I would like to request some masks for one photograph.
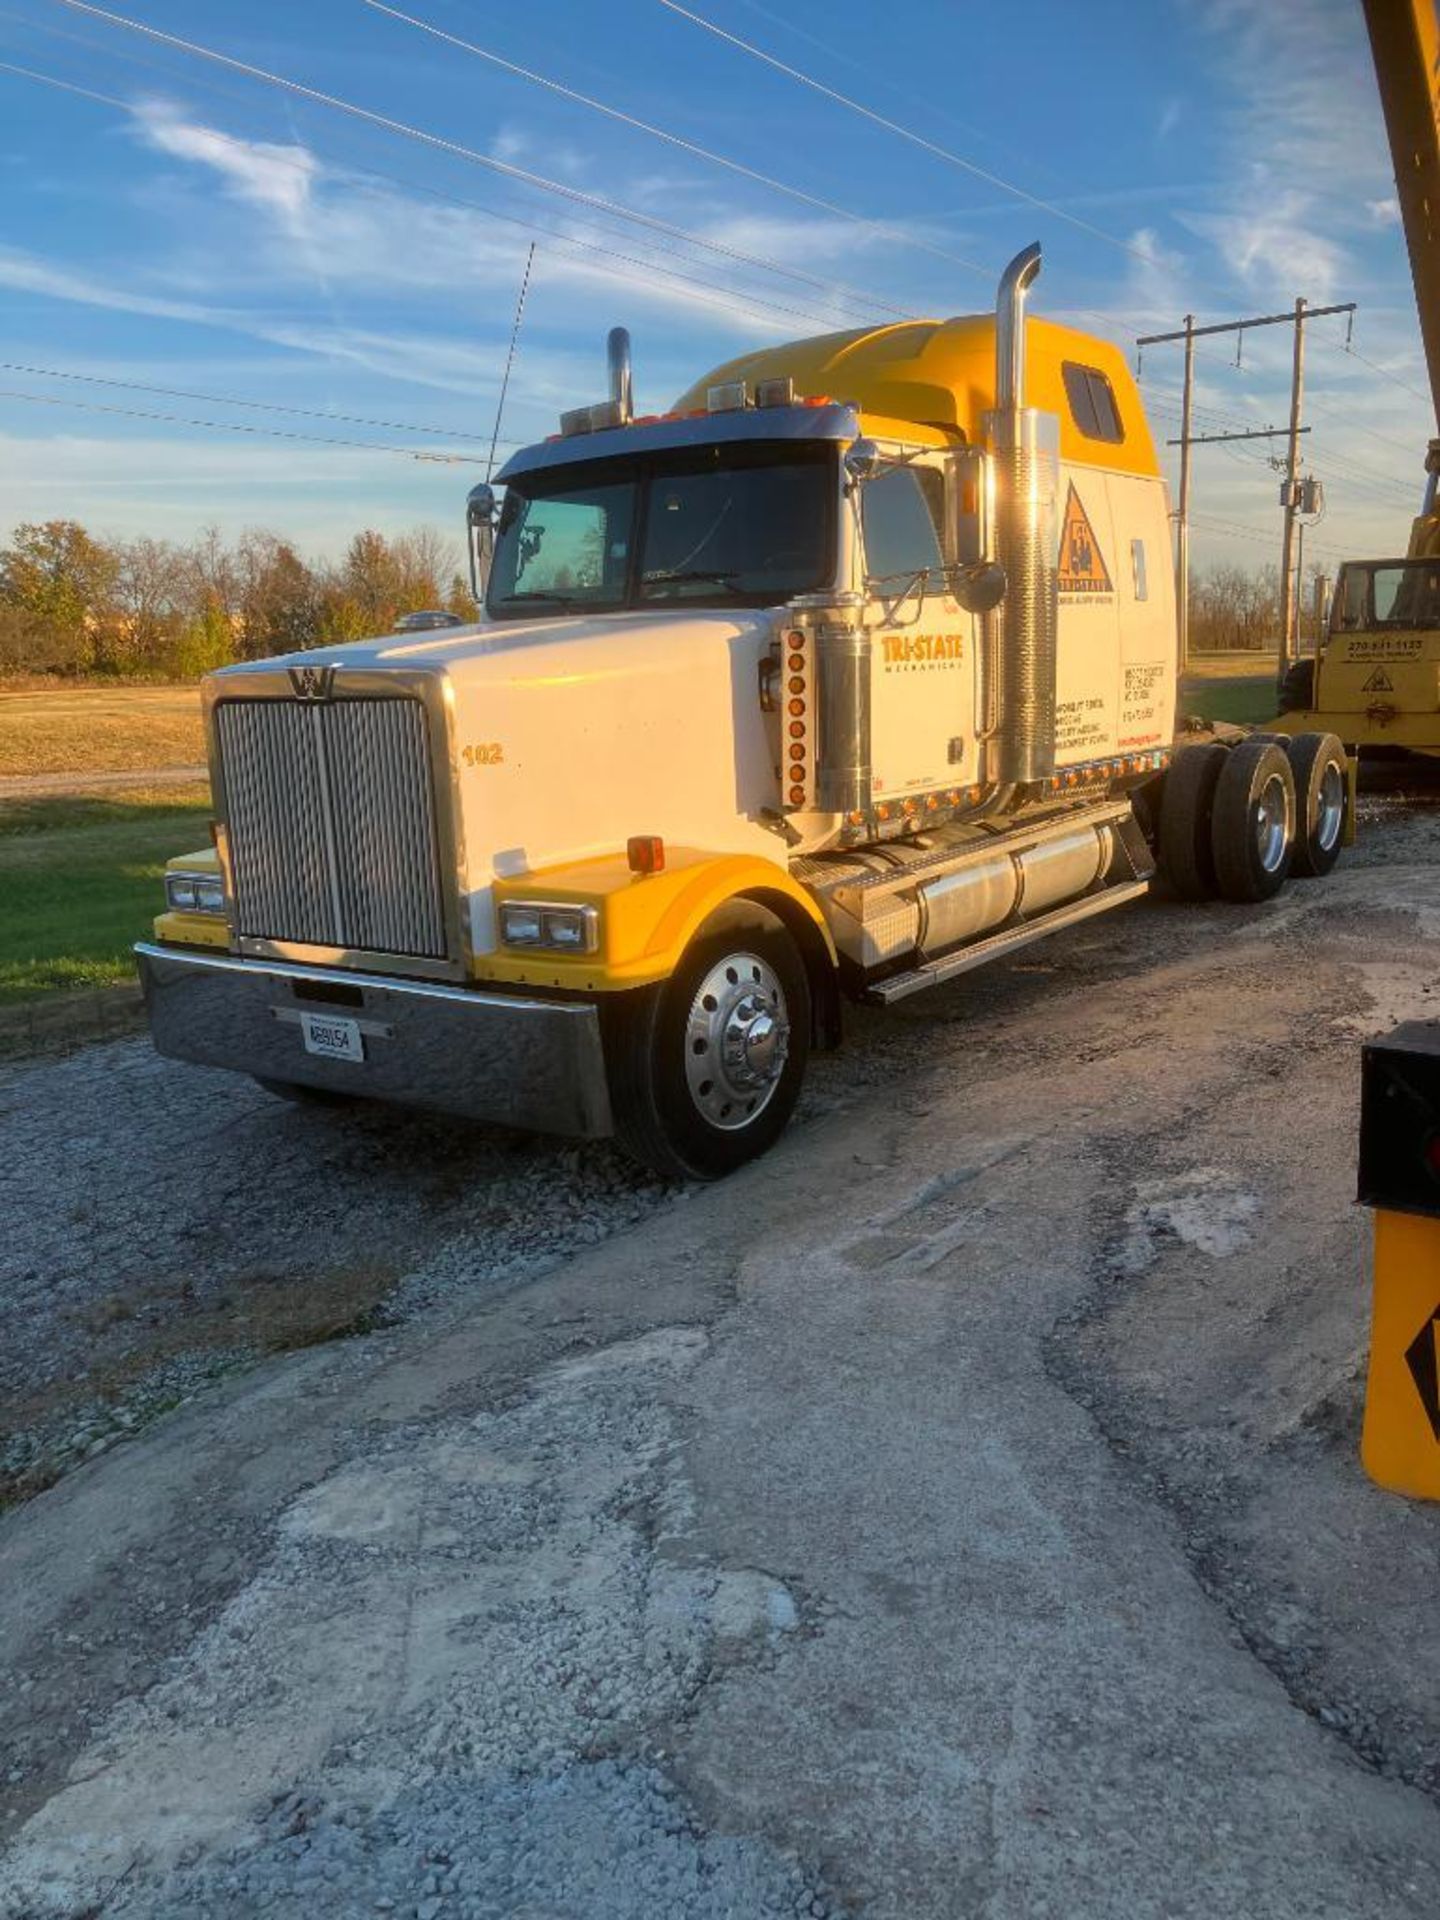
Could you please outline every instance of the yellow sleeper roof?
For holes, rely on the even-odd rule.
[[[994,406],[995,356],[993,315],[985,314],[938,321],[916,321],[819,336],[749,353],[711,370],[675,403],[677,411],[704,407],[709,386],[744,379],[752,390],[758,380],[789,375],[800,397],[826,397],[859,405],[865,430],[875,436],[946,444],[962,433],[972,443],[983,439],[985,413]],[[1094,336],[1034,317],[1026,319],[1026,404],[1058,415],[1063,460],[1156,477],[1161,469],[1137,388],[1120,349]],[[1101,371],[1109,381],[1125,436],[1118,444],[1083,435],[1072,414],[1062,374],[1065,361]]]

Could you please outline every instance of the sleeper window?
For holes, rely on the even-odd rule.
[[[1134,591],[1135,601],[1145,601],[1148,596],[1145,543],[1142,539],[1132,539],[1131,545]]]
[[[1062,375],[1072,417],[1081,434],[1088,438],[1118,444],[1124,440],[1124,432],[1112,386],[1103,371],[1077,363],[1067,361],[1062,363]]]

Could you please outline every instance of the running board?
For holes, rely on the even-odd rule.
[[[933,985],[937,985],[1060,930],[1147,894],[1150,885],[1148,878],[1120,883],[1071,901],[1037,919],[1011,926],[909,971],[891,977],[866,988],[862,998],[871,1004],[888,1005]]]

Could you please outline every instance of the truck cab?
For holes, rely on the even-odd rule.
[[[1437,721],[1440,717],[1440,559],[1420,549],[1407,558],[1344,562],[1337,575],[1325,638],[1314,656],[1297,661],[1286,671],[1277,728],[1286,732],[1308,726],[1319,713],[1348,742],[1440,754]]]
[[[1135,386],[1117,348],[1024,313],[1040,250],[1030,247],[1005,270],[994,313],[860,330],[764,350],[710,371],[661,415],[635,416],[627,336],[611,333],[608,398],[564,414],[557,434],[519,452],[467,505],[480,623],[245,664],[209,676],[203,692],[216,816],[213,853],[174,863],[168,909],[138,953],[156,1044],[170,1055],[244,1070],[289,1098],[377,1097],[582,1137],[610,1135],[667,1175],[714,1178],[764,1150],[786,1125],[812,1048],[837,1042],[845,997],[889,1003],[1145,893],[1154,872],[1175,714],[1175,626],[1165,486]],[[1257,898],[1282,880],[1295,827],[1295,786],[1279,760],[1239,795]],[[1169,838],[1209,836],[1208,798],[1190,783]]]

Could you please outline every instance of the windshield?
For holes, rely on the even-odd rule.
[[[497,535],[486,608],[495,617],[516,617],[557,607],[566,612],[683,602],[766,605],[830,584],[834,571],[837,479],[832,445],[789,443],[704,447],[632,459],[613,459],[516,477],[507,490]]]
[[[1419,561],[1369,566],[1347,566],[1342,574],[1331,629],[1341,632],[1380,629],[1440,627],[1440,561]]]

